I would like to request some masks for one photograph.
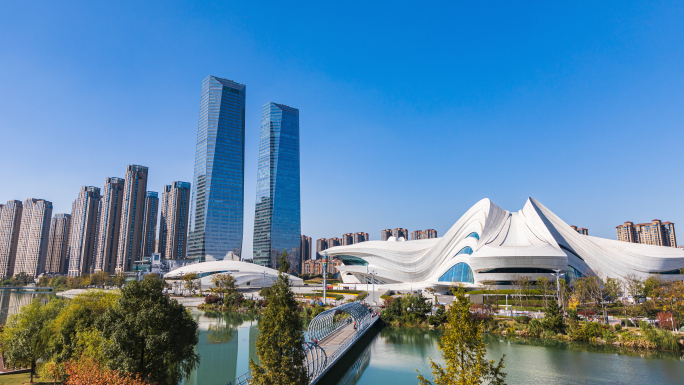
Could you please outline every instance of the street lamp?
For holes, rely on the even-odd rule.
[[[373,292],[373,297],[372,302],[375,303],[375,293],[374,289],[375,281],[375,275],[377,275],[377,270],[374,269],[370,270],[369,269],[367,265],[367,274],[370,274],[372,278]]]
[[[327,303],[326,298],[327,278],[327,274],[328,256],[327,252],[323,252],[322,254],[323,258],[322,262],[323,272],[323,286],[324,284],[323,293],[323,299],[324,307]]]
[[[560,269],[554,269],[552,270],[556,273],[552,273],[552,276],[555,276],[557,281],[557,294],[558,304],[559,310],[561,307],[560,293],[560,289],[559,282],[560,276],[565,275],[565,273],[561,273],[562,270]]]

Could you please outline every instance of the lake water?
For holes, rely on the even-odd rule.
[[[50,292],[42,292],[24,291],[16,290],[0,289],[0,324],[5,324],[9,315],[15,314],[21,307],[30,303],[33,299],[38,298],[45,302],[50,298],[56,296]]]
[[[488,359],[498,359],[505,353],[507,383],[512,384],[684,384],[684,362],[680,354],[661,352],[650,354],[636,353],[608,346],[540,340],[507,340],[488,335]],[[325,385],[371,385],[389,384],[394,385],[417,384],[415,368],[428,378],[432,378],[428,356],[439,361],[440,356],[437,344],[442,332],[420,329],[376,329],[370,331],[318,384]],[[250,357],[256,360],[256,342],[258,320],[248,316],[233,314],[212,317],[193,310],[193,315],[200,325],[200,336],[197,351],[201,358],[200,365],[183,384],[188,385],[222,385],[247,371]],[[3,324],[7,316],[35,298],[47,299],[53,294],[43,294],[0,290],[0,318]]]
[[[660,352],[648,355],[631,352],[609,346],[537,340],[515,340],[511,341],[487,335],[488,359],[498,359],[505,353],[507,384],[635,384],[684,384],[684,363],[679,354]],[[401,329],[385,328],[372,330],[318,383],[322,385],[369,385],[390,384],[394,385],[417,384],[415,368],[431,379],[429,356],[441,362],[437,342],[441,337],[441,332],[421,329]],[[192,312],[200,324],[201,333],[198,351],[201,357],[200,366],[184,384],[221,385],[247,371],[250,357],[256,360],[255,347],[258,320],[234,314],[218,317],[208,317],[199,312]]]

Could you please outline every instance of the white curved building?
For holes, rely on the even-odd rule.
[[[684,250],[675,248],[628,243],[579,234],[538,201],[530,197],[521,211],[515,212],[503,210],[488,199],[481,200],[468,210],[442,238],[401,242],[395,241],[370,241],[327,249],[328,256],[339,258],[345,265],[337,267],[345,283],[371,283],[374,271],[376,284],[400,284],[409,283],[444,288],[457,281],[473,287],[486,280],[495,281],[498,286],[507,286],[519,276],[526,276],[534,280],[541,276],[551,277],[555,269],[562,270],[570,280],[579,276],[592,276],[622,278],[633,273],[644,279],[653,274],[663,274],[664,278],[683,278],[679,271],[684,267]]]
[[[201,278],[201,284],[203,288],[213,286],[212,279],[213,275],[228,273],[232,275],[236,280],[236,284],[241,288],[271,286],[278,276],[278,271],[267,267],[240,261],[222,260],[216,261],[204,262],[186,265],[170,272],[164,275],[164,279],[181,279],[183,275],[197,273]],[[303,279],[289,275],[289,279],[292,285],[299,286],[303,284]]]

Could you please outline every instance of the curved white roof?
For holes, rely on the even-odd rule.
[[[235,278],[238,286],[270,286],[278,276],[277,270],[247,262],[227,260],[196,263],[184,266],[163,275],[165,279],[170,279],[179,278],[187,274],[196,273],[201,275],[201,285],[212,285],[211,279],[213,275],[223,273],[229,273]],[[292,284],[299,285],[303,283],[302,279],[290,275],[289,279]]]
[[[417,241],[397,242],[369,241],[346,246],[338,246],[325,250],[330,257],[339,257],[346,265],[337,267],[344,277],[351,274],[361,282],[370,282],[369,269],[377,272],[376,279],[382,283],[425,282],[444,282],[444,274],[459,262],[465,263],[472,272],[475,283],[485,280],[508,282],[516,275],[524,275],[534,279],[540,276],[548,276],[553,269],[568,270],[570,266],[582,275],[623,278],[632,273],[644,278],[654,273],[684,268],[684,251],[674,248],[636,244],[598,238],[579,234],[538,201],[529,198],[521,211],[515,212],[503,210],[488,199],[483,199],[470,208],[441,238]]]

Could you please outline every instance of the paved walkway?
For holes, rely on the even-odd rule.
[[[317,344],[326,352],[326,355],[330,357],[335,351],[349,339],[353,337],[357,331],[353,329],[353,323],[340,329],[324,339]]]

